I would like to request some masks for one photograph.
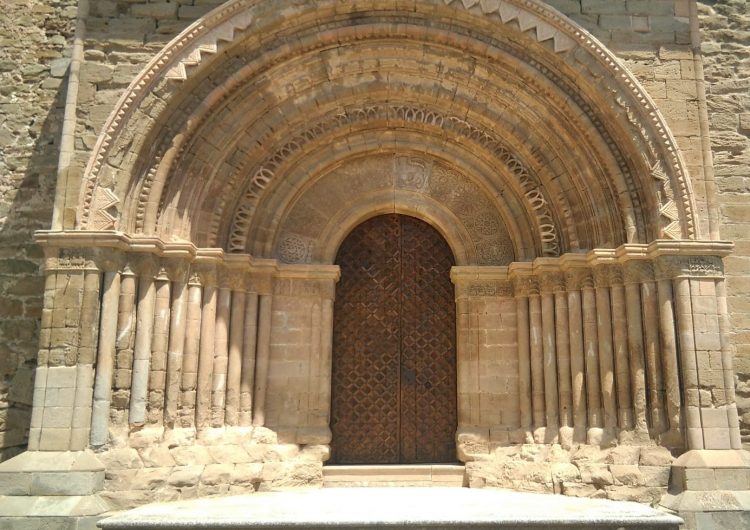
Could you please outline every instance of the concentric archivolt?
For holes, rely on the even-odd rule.
[[[339,20],[342,13],[368,10],[359,3],[324,0],[312,6],[283,1],[231,0],[194,24],[163,49],[137,77],[118,103],[98,141],[84,177],[79,208],[79,229],[109,229],[118,226],[123,202],[136,204],[137,226],[144,226],[149,206],[162,204],[165,181],[192,142],[193,134],[222,99],[232,92],[230,75],[218,95],[206,92],[200,83],[214,68],[225,68],[235,60],[230,53],[217,53],[244,42],[262,42],[264,25],[291,13],[301,20]],[[627,220],[644,214],[639,210],[656,204],[660,228],[655,237],[690,238],[697,237],[690,186],[680,155],[660,113],[643,89],[613,55],[585,31],[543,3],[530,0],[417,0],[403,16],[452,9],[457,18],[483,17],[515,33],[518,40],[531,39],[548,44],[547,53],[539,47],[539,58],[524,58],[525,63],[562,88],[564,77],[574,71],[594,86],[608,85],[609,96],[569,94],[600,134],[595,141],[604,143],[617,161],[632,196],[645,196],[648,200],[634,200],[634,212],[623,214],[629,241],[636,227]],[[395,113],[401,119],[443,128],[449,127],[493,152],[517,177],[536,220],[544,256],[560,253],[559,219],[572,219],[575,213],[560,206],[560,193],[549,196],[544,183],[534,181],[534,175],[515,154],[484,133],[460,124],[462,117],[443,112],[438,114],[416,108],[401,111],[394,107],[362,108],[363,112]],[[240,252],[246,243],[243,224],[255,195],[274,175],[274,161],[307,137],[307,130],[277,148],[254,174],[243,176],[248,184],[244,200],[234,215],[228,249]],[[144,146],[157,141],[156,160],[142,173]],[[622,131],[629,131],[631,145],[608,134],[610,119]],[[199,106],[180,108],[185,92],[196,95],[204,90]],[[385,12],[400,13],[399,2],[384,0],[376,3]],[[171,116],[186,116],[182,126],[170,123]],[[157,124],[145,131],[142,123]],[[211,225],[215,239],[218,224]],[[602,178],[613,178],[602,172]]]

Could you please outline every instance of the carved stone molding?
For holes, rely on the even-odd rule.
[[[690,194],[690,185],[676,145],[663,119],[650,98],[633,76],[609,51],[582,29],[544,4],[533,0],[499,0],[495,2],[445,1],[458,9],[468,9],[479,14],[495,17],[503,24],[517,24],[521,32],[540,42],[552,41],[555,53],[569,53],[582,48],[581,63],[592,62],[609,72],[614,82],[609,84],[611,90],[619,97],[618,104],[623,108],[638,134],[645,137],[644,142],[655,146],[649,149],[649,165],[663,157],[680,215],[682,237],[695,237],[696,231]],[[129,121],[137,111],[141,109],[159,83],[168,80],[179,82],[188,79],[192,70],[207,62],[206,57],[215,57],[227,43],[233,43],[253,28],[255,3],[251,0],[234,0],[225,4],[191,26],[157,55],[131,85],[114,110],[96,144],[93,155],[86,170],[81,195],[80,226],[91,230],[101,223],[92,217],[107,209],[97,209],[95,214],[92,205],[99,195],[97,187],[108,160],[110,155],[130,143],[127,132],[137,129],[129,126]],[[668,201],[661,204],[664,237],[677,237],[673,217],[674,211]]]

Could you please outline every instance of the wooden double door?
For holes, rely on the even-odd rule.
[[[452,252],[443,237],[427,223],[412,217],[394,214],[375,217],[359,225],[344,241],[337,256],[337,263],[341,268],[341,278],[337,287],[334,311],[331,426],[333,434],[331,462],[337,464],[374,464],[456,462],[455,442],[456,424],[456,327],[454,291],[449,272],[454,263]]]

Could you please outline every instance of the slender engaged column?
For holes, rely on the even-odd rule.
[[[182,369],[187,321],[187,309],[188,287],[184,277],[185,271],[181,270],[174,273],[177,278],[172,285],[173,296],[172,300],[167,363],[167,371],[165,387],[165,401],[164,424],[173,427],[178,417],[178,409],[181,386]]]
[[[256,353],[258,322],[258,297],[257,293],[251,292],[246,294],[246,307],[245,312],[240,389],[240,403],[239,424],[242,426],[248,426],[252,425],[253,398],[253,392],[255,377]]]
[[[599,364],[603,411],[603,424],[609,437],[616,436],[617,418],[617,410],[614,368],[613,345],[611,307],[609,283],[609,270],[605,267],[597,267],[595,274],[595,290]]]
[[[570,343],[571,375],[571,385],[573,414],[574,442],[586,443],[587,418],[587,408],[585,374],[585,360],[583,332],[582,302],[578,275],[574,273],[566,274],[569,339]]]
[[[313,426],[317,424],[317,419],[320,415],[318,408],[318,393],[321,386],[320,382],[321,376],[321,354],[322,346],[321,342],[322,310],[320,303],[315,302],[312,306],[310,317],[311,324],[310,353],[310,372],[308,380],[307,426]]]
[[[196,428],[202,429],[210,426],[212,377],[215,346],[216,313],[217,301],[217,288],[212,285],[205,285],[203,292],[203,302],[201,318],[200,341],[198,364],[196,406]]]
[[[559,386],[560,423],[561,429],[573,427],[573,406],[571,384],[571,365],[568,299],[563,284],[558,283],[554,294],[556,338]]]
[[[704,444],[701,417],[701,407],[700,390],[694,333],[690,280],[684,276],[673,280],[676,308],[680,348],[680,356],[685,406],[686,430],[688,449],[704,449]]]
[[[182,368],[182,382],[181,386],[182,392],[179,406],[181,427],[191,427],[195,425],[195,418],[198,363],[202,323],[202,305],[203,290],[198,275],[194,274],[191,278],[188,287],[188,292],[185,341]]]
[[[120,273],[111,271],[104,274],[102,307],[101,311],[100,330],[93,401],[90,442],[93,447],[100,447],[108,442],[108,430],[114,368],[115,348],[120,292]]]
[[[658,307],[655,282],[650,279],[641,283],[641,291],[643,307],[645,348],[645,354],[648,380],[647,387],[649,399],[652,427],[656,433],[663,433],[667,428],[664,410],[664,389],[662,371],[659,352],[659,322]]]
[[[211,418],[210,422],[212,427],[220,427],[224,426],[228,361],[229,326],[231,303],[231,289],[222,287],[218,291],[216,314],[214,356],[212,374],[211,397]]]
[[[127,423],[127,409],[123,404],[128,402],[132,378],[132,361],[133,357],[136,324],[135,311],[135,306],[137,290],[137,281],[134,272],[126,266],[121,275],[120,296],[115,347],[115,359],[114,396],[120,399],[113,399],[113,407],[117,412],[114,423]]]
[[[148,417],[148,423],[159,424],[163,423],[163,416],[167,363],[167,355],[169,335],[170,306],[171,298],[170,292],[171,288],[170,281],[165,270],[161,270],[156,279],[155,286],[156,291],[155,312],[152,345],[149,384]]]
[[[613,347],[618,409],[618,424],[620,428],[629,431],[633,430],[633,409],[631,395],[631,382],[628,349],[628,337],[625,292],[621,270],[614,270],[612,273],[610,290],[612,311]]]
[[[156,293],[153,272],[145,269],[139,279],[138,300],[136,315],[136,331],[129,418],[129,424],[134,425],[143,425],[146,420],[146,409],[153,329]]]
[[[588,409],[588,442],[594,444],[600,443],[602,434],[601,401],[599,367],[596,296],[591,278],[587,276],[583,279],[582,294],[582,309],[584,350]]]
[[[529,300],[522,285],[518,282],[516,287],[517,343],[519,386],[519,400],[520,426],[527,434],[527,440],[531,436],[532,426],[532,390],[531,385],[529,311]]]
[[[257,426],[261,426],[265,424],[265,408],[266,394],[268,383],[268,376],[270,357],[270,340],[272,309],[273,298],[271,294],[261,294],[259,301],[258,335],[256,368],[253,425]]]
[[[233,290],[232,297],[228,358],[225,421],[226,425],[233,426],[239,425],[242,366],[243,348],[245,329],[246,293],[241,290]]]
[[[541,444],[544,440],[538,437],[539,430],[544,428],[545,422],[544,360],[541,296],[535,289],[529,296],[530,344],[532,394],[532,406],[533,426],[535,433],[535,440]]]
[[[661,442],[671,446],[681,445],[681,398],[676,339],[675,332],[672,284],[670,279],[660,279],[657,284],[658,294],[659,314],[662,361],[666,391],[666,408],[669,425],[669,439]]]
[[[330,422],[331,387],[332,381],[332,358],[333,336],[333,317],[334,299],[324,299],[322,303],[321,364],[321,377],[319,382],[320,386],[318,394],[319,398],[318,409],[325,411],[323,418],[321,418],[323,425],[328,426]]]
[[[542,334],[544,370],[545,422],[547,428],[545,442],[551,443],[557,441],[559,423],[558,418],[559,411],[558,388],[558,380],[556,351],[554,294],[546,289],[541,295],[542,323]]]
[[[627,329],[631,383],[631,398],[633,406],[633,417],[635,433],[639,441],[646,441],[649,435],[648,431],[646,385],[644,362],[643,332],[640,291],[640,281],[638,263],[628,263],[625,270],[626,276],[625,295],[627,318]]]

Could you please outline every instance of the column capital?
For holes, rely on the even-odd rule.
[[[724,270],[722,258],[718,256],[661,256],[655,260],[655,274],[657,279],[671,279],[683,276],[692,277],[698,277],[719,278],[724,277]]]

